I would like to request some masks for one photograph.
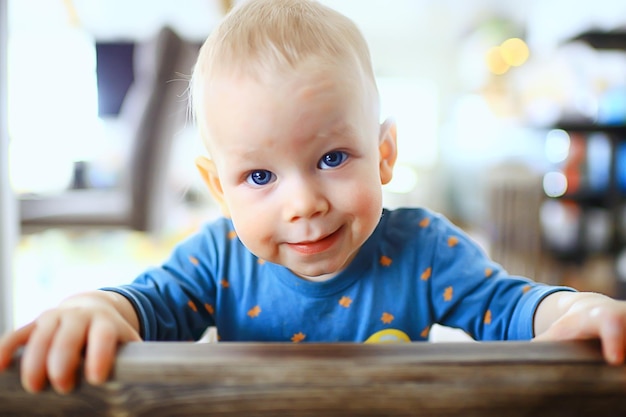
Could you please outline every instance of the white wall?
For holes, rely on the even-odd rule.
[[[17,233],[16,201],[9,185],[8,170],[8,142],[7,109],[7,6],[8,0],[0,0],[0,334],[11,328],[13,321],[12,261]]]

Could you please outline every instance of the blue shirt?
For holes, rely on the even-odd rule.
[[[117,292],[128,298],[137,312],[144,340],[198,340],[208,326],[217,326],[220,341],[351,342],[418,341],[427,339],[432,325],[436,323],[461,329],[477,340],[526,340],[533,337],[533,318],[537,306],[542,299],[553,292],[571,289],[537,283],[523,277],[511,276],[499,265],[489,259],[481,248],[466,234],[442,216],[425,209],[383,210],[379,224],[347,268],[326,282],[310,282],[298,277],[286,268],[260,259],[251,253],[238,238],[231,221],[224,218],[215,221],[176,247],[170,259],[160,267],[148,270],[128,285],[104,289]]]

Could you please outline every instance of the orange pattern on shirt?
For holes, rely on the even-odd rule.
[[[392,259],[388,257],[383,255],[384,256],[381,256],[379,261],[381,265],[387,267],[391,265],[392,263]]]
[[[232,230],[233,231],[229,231],[228,235],[227,235],[230,240],[231,240],[237,237],[237,235],[236,231]]]
[[[453,297],[453,287],[451,286],[446,288],[443,295],[444,301],[451,301]]]
[[[421,337],[426,338],[429,336],[430,328],[430,326],[426,326],[428,327],[424,328],[420,334]]]
[[[198,312],[198,310],[196,306],[193,302],[194,301],[189,300],[187,304],[189,308],[191,308],[194,312]]]
[[[255,318],[259,316],[262,310],[261,309],[258,305],[254,307],[247,312],[247,315],[252,318]]]
[[[199,261],[196,257],[192,256],[189,256],[189,260],[194,266],[198,266],[199,265]]]
[[[263,259],[260,258],[257,260],[258,264],[262,265],[265,264],[266,261]]]
[[[490,277],[493,273],[493,272],[492,268],[489,268],[489,267],[485,269],[485,277]]]
[[[294,334],[291,339],[292,342],[294,343],[298,343],[304,340],[306,336],[306,335],[301,332]]]
[[[458,237],[453,236],[449,237],[447,242],[449,247],[453,247],[457,245],[459,243],[459,239],[457,238]]]
[[[432,272],[432,268],[430,267],[427,268],[427,269],[422,272],[421,276],[421,280],[425,281],[429,279],[431,276]]]
[[[488,324],[487,325],[491,324],[492,320],[492,315],[491,310],[487,310],[484,317],[484,324]]]
[[[427,218],[423,218],[419,223],[419,226],[423,228],[427,227],[430,223],[430,218],[426,217]]]
[[[227,288],[229,287],[229,283],[226,279],[222,279],[220,282],[220,283],[223,288]]]
[[[387,324],[391,323],[394,319],[394,317],[392,314],[385,312],[384,312],[381,317],[381,321],[386,324]]]
[[[207,312],[212,315],[214,314],[214,307],[211,305],[207,303],[205,303],[204,306]]]
[[[352,300],[350,297],[346,296],[342,296],[340,300],[339,299],[339,304],[343,307],[347,308],[351,306]]]

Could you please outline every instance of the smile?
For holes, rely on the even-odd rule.
[[[331,247],[340,237],[340,232],[342,228],[321,239],[314,241],[309,242],[293,243],[289,243],[288,246],[292,249],[301,254],[308,255],[312,255],[320,253],[325,251]]]

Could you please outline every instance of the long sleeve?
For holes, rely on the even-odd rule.
[[[533,337],[533,319],[535,310],[543,298],[556,291],[573,291],[569,288],[545,285],[523,277],[509,275],[501,266],[489,259],[482,249],[465,233],[440,215],[429,214],[421,220],[425,235],[421,242],[434,242],[433,245],[420,247],[419,252],[431,261],[423,267],[430,274],[427,280],[434,322],[448,326],[462,329],[477,340],[526,340]]]
[[[229,230],[227,222],[221,221],[216,228],[206,228],[177,246],[171,256],[162,266],[148,269],[128,285],[104,288],[103,290],[118,292],[128,298],[137,313],[141,327],[141,334],[144,340],[197,340],[208,326],[214,325],[213,311],[216,300],[216,286],[218,282],[218,272],[222,267],[219,254],[226,250]]]

